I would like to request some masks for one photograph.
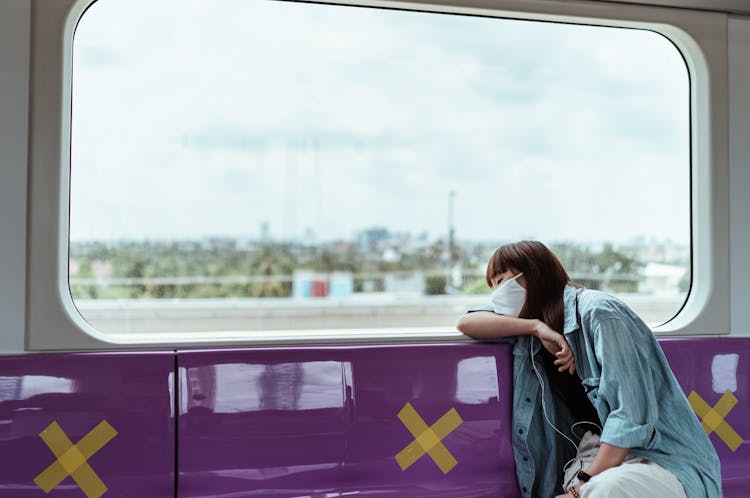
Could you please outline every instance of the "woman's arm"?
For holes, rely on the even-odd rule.
[[[595,356],[601,367],[601,374],[598,395],[610,407],[610,412],[603,425],[600,449],[590,466],[584,471],[593,477],[608,469],[620,465],[627,456],[631,448],[646,448],[655,434],[655,427],[659,403],[655,395],[653,380],[648,357],[639,345],[652,337],[639,337],[640,330],[620,318],[608,318],[600,321],[593,331]],[[575,486],[577,491],[586,484],[579,483]]]
[[[499,314],[489,311],[476,311],[465,314],[461,317],[457,325],[457,329],[464,334],[476,339],[502,338],[523,335],[531,335],[536,336],[538,327],[539,320],[527,319],[523,319]]]
[[[488,311],[476,311],[462,315],[457,325],[457,329],[464,334],[476,339],[502,338],[525,335],[538,337],[545,348],[557,358],[554,362],[560,372],[567,370],[571,375],[575,370],[575,359],[563,335],[555,331],[540,320],[519,318],[503,315]]]
[[[629,453],[630,449],[628,448],[622,448],[605,443],[602,443],[599,450],[591,464],[585,472],[592,476],[597,475],[610,468],[619,466],[625,459]]]
[[[625,318],[603,318],[593,327],[594,352],[601,369],[599,380],[598,397],[609,409],[608,417],[603,422],[601,441],[610,445],[622,448],[648,448],[655,436],[655,427],[658,420],[660,403],[656,396],[654,372],[651,367],[653,362],[647,347],[649,341],[656,341],[651,330],[642,330]]]
[[[610,468],[619,466],[626,458],[630,450],[627,448],[622,448],[602,443],[597,454],[591,464],[585,472],[593,477],[601,473]],[[566,493],[561,495],[557,495],[556,498],[575,498],[576,494],[569,493],[566,488]],[[574,487],[579,497],[581,489],[586,483],[580,481]]]
[[[593,477],[601,473],[610,468],[619,466],[625,459],[629,452],[629,448],[622,448],[602,443],[597,454],[591,464],[585,472]],[[565,494],[557,495],[556,498],[573,498],[580,495],[581,488],[586,484],[580,481],[574,487],[577,493],[574,494],[567,489]]]

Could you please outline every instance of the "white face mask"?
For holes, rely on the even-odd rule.
[[[492,292],[491,299],[493,310],[497,313],[509,316],[518,317],[525,303],[526,297],[526,290],[516,280],[524,273],[519,274],[505,281],[501,284]]]

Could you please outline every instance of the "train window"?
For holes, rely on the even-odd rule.
[[[691,194],[690,79],[683,56],[666,37],[649,30],[279,1],[99,1],[89,8],[78,23],[73,43],[69,286],[75,305],[85,320],[103,333],[128,334],[325,329],[451,328],[462,310],[487,303],[489,292],[483,278],[487,258],[498,244],[524,238],[542,239],[558,253],[575,281],[619,295],[652,325],[667,322],[681,309],[691,285]]]

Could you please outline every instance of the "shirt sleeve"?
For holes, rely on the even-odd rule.
[[[594,329],[594,346],[597,359],[601,367],[601,375],[598,395],[611,411],[604,422],[601,441],[622,448],[647,448],[654,438],[657,418],[658,402],[655,395],[654,381],[651,365],[648,359],[647,348],[643,347],[650,338],[642,337],[644,333],[639,327],[629,326],[627,319],[609,318],[600,321]]]
[[[480,306],[482,307],[468,309],[466,313],[470,313],[477,312],[481,311],[494,312],[494,311],[493,307],[488,305],[489,306]]]

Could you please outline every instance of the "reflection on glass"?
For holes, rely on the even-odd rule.
[[[187,411],[211,410],[215,413],[234,413],[264,410],[307,410],[337,407],[343,407],[342,367],[338,361],[318,361],[316,362],[264,364],[247,364],[241,363],[221,364],[190,368],[186,371]]]
[[[0,401],[9,400],[21,400],[30,398],[37,395],[53,393],[70,393],[74,392],[74,381],[68,378],[38,375],[25,375],[23,376],[0,376]]]
[[[739,354],[734,353],[732,354],[720,354],[714,355],[711,365],[712,383],[712,388],[714,392],[722,394],[728,390],[735,393],[737,389],[737,368],[739,361]]]
[[[264,481],[281,477],[291,476],[297,474],[334,469],[340,465],[339,463],[323,463],[319,464],[296,465],[284,466],[274,466],[254,468],[223,470],[214,470],[211,475],[217,476],[254,481]],[[351,495],[352,493],[342,495],[338,493],[331,493],[323,496],[329,497]],[[309,495],[302,495],[297,498],[310,498]]]
[[[484,404],[489,402],[492,398],[499,399],[499,393],[496,362],[495,357],[475,357],[459,361],[457,373],[458,380],[456,394],[456,400],[468,404]]]

